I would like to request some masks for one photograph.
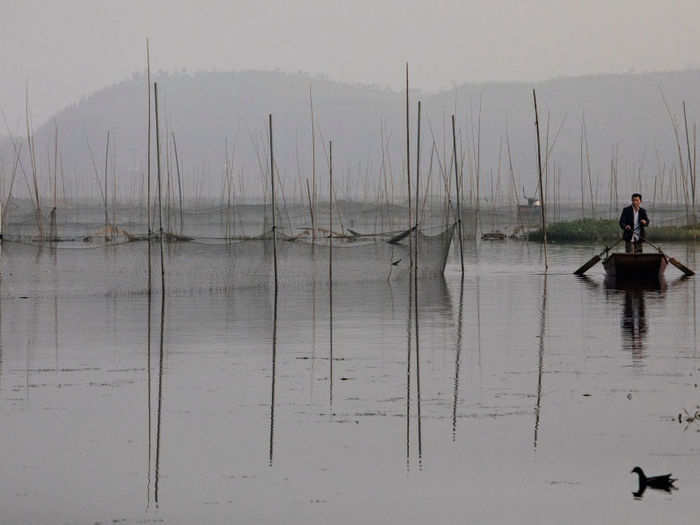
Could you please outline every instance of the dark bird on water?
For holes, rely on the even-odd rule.
[[[647,477],[641,467],[637,466],[630,472],[638,474],[639,482],[639,490],[633,494],[637,497],[641,497],[645,490],[648,488],[663,490],[670,493],[672,489],[676,489],[674,483],[676,479],[671,477],[673,474],[667,474]]]

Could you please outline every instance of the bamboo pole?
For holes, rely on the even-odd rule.
[[[463,276],[464,273],[464,263],[463,240],[462,217],[460,191],[461,193],[458,171],[457,151],[456,144],[455,117],[453,113],[452,118],[453,152],[455,175],[456,192],[457,206],[457,218],[460,252],[461,270]]]
[[[679,161],[679,175],[681,179],[681,182],[686,190],[683,195],[685,200],[686,216],[686,220],[688,223],[689,215],[689,207],[687,187],[686,189],[685,186],[687,184],[680,141],[677,123],[673,114],[672,113],[664,95],[662,90],[661,95],[662,99],[670,119],[676,144]]]
[[[540,135],[537,102],[535,89],[533,89],[533,99],[535,115],[535,122],[537,137],[537,148],[538,168],[541,203],[541,215],[543,235],[544,258],[545,266],[545,274],[548,270],[547,247],[546,214],[545,205],[545,194],[542,177],[541,147],[540,142]]]
[[[416,177],[415,200],[415,220],[414,243],[414,277],[417,285],[418,263],[418,232],[419,214],[420,192],[420,152],[421,118],[421,100],[418,101],[417,118],[417,134],[416,157]]]
[[[173,131],[172,136],[176,166],[177,176],[178,182],[179,204],[180,230],[180,234],[182,234],[184,225],[183,216],[183,196],[180,167],[179,159],[176,141],[174,132]]]
[[[111,239],[108,235],[109,222],[108,215],[108,160],[109,156],[110,134],[110,130],[108,130],[107,133],[105,155],[104,183],[104,219],[105,223],[104,226],[105,230],[104,235],[104,240],[107,241]]]
[[[410,161],[410,126],[409,103],[409,86],[408,63],[405,64],[405,73],[406,95],[405,99],[406,133],[406,165],[407,177],[408,199],[408,227],[410,232],[412,222],[411,184]],[[412,269],[414,264],[412,246],[409,246],[409,257],[410,259],[409,268]],[[409,235],[409,243],[411,243],[411,238]]]
[[[3,238],[3,231],[6,220],[9,205],[12,195],[13,188],[20,162],[23,143],[20,143],[18,147],[13,138],[12,140],[12,144],[15,151],[15,160],[8,190],[4,204],[0,212],[0,242]]]
[[[314,223],[313,201],[308,179],[305,180],[306,186],[306,191],[309,204],[310,215],[311,219],[312,227],[312,238],[313,238]]]
[[[269,113],[268,123],[269,121],[269,136],[270,158],[270,169],[271,189],[272,223],[273,245],[274,284],[276,290],[278,286],[278,276],[276,230],[276,213],[275,188],[274,165],[273,133],[272,122],[272,115]]]
[[[690,180],[690,191],[692,216],[693,224],[695,221],[695,178],[694,176],[695,168],[691,154],[691,149],[689,135],[685,100],[682,104],[683,110],[684,124],[685,130],[688,161],[688,176]]]
[[[277,330],[278,300],[278,272],[277,249],[276,222],[276,210],[274,162],[272,115],[268,114],[269,132],[270,166],[271,194],[272,218],[273,248],[274,280],[274,295],[272,357],[272,378],[270,416],[269,457],[269,465],[272,466],[273,461],[274,439],[275,390],[276,386]],[[228,164],[228,153],[227,155],[227,166]]]
[[[54,119],[55,130],[54,153],[54,174],[53,181],[53,208],[55,209],[57,206],[57,184],[58,162],[58,125]]]
[[[332,141],[329,141],[329,206],[330,210],[329,217],[329,401],[332,412],[333,398],[333,307],[333,223],[333,168]]]
[[[149,40],[146,38],[147,86],[146,84],[147,104],[147,162],[146,169],[147,175],[146,204],[147,226],[147,247],[148,269],[148,284],[149,304],[150,306],[150,296],[152,288],[152,272],[151,249],[152,228],[151,217],[151,92],[150,59]]]
[[[516,182],[513,166],[511,152],[510,144],[509,135],[508,129],[506,129],[506,145],[508,157],[509,168],[509,172],[511,179],[515,209],[517,214],[519,199],[518,190],[518,186]]]
[[[165,281],[164,258],[164,240],[162,216],[162,181],[161,172],[160,149],[159,119],[158,106],[158,92],[157,83],[154,83],[155,125],[156,123],[156,150],[157,172],[158,194],[158,206],[159,228],[160,249],[161,271],[161,294],[165,295]]]
[[[416,179],[415,204],[414,263],[414,311],[415,333],[416,359],[416,378],[417,400],[418,436],[418,452],[419,468],[422,468],[422,437],[421,404],[420,358],[419,345],[419,328],[418,305],[418,230],[419,204],[420,200],[419,196],[420,180],[420,143],[421,121],[421,102],[419,99],[417,114],[417,134],[416,157]]]
[[[117,197],[118,193],[118,183],[115,158],[116,158],[115,150],[115,146],[113,144],[112,149],[112,153],[110,161],[110,164],[112,176],[113,189],[112,198],[112,218],[110,227],[112,232],[113,232],[117,223],[116,204]]]
[[[477,118],[477,129],[476,142],[474,147],[473,118],[472,119],[472,139],[474,160],[475,172],[475,190],[476,204],[475,217],[476,215],[475,234],[479,232],[481,227],[480,214],[480,153],[481,131],[482,96],[480,93],[479,104],[479,110]]]
[[[693,127],[693,157],[692,184],[692,211],[693,215],[694,223],[695,224],[697,220],[695,208],[696,188],[696,162],[697,144],[697,140],[696,125],[694,122]]]
[[[580,147],[580,180],[581,202],[581,219],[583,220],[585,217],[585,199],[584,168],[583,142],[584,133],[583,132],[583,122],[581,126]]]
[[[57,226],[56,222],[57,206],[57,185],[58,163],[58,125],[54,119],[55,132],[54,149],[53,176],[53,205],[50,216],[50,240],[55,241],[57,240]]]
[[[30,111],[28,87],[26,89],[25,108],[27,132],[28,152],[30,157],[32,172],[33,191],[35,202],[35,213],[40,237],[43,241],[44,236],[43,225],[43,219],[41,211],[40,199],[39,192],[35,145],[31,120]],[[30,194],[33,192],[30,188]]]
[[[312,229],[312,238],[315,242],[317,233],[317,228],[315,222],[313,210],[316,208],[317,202],[316,168],[316,158],[315,127],[312,92],[312,88],[310,84],[309,89],[310,115],[311,119],[312,150],[312,182],[311,203],[312,213],[311,211]]]
[[[587,130],[585,122],[585,115],[582,115],[582,121],[583,139],[585,143],[586,161],[587,171],[589,186],[589,190],[591,202],[591,218],[594,219],[595,217],[595,198],[593,188],[591,169],[590,154],[589,145],[587,137]]]

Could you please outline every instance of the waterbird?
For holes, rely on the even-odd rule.
[[[641,496],[647,488],[651,488],[671,492],[672,489],[677,489],[674,485],[676,479],[671,477],[671,473],[663,475],[653,476],[647,477],[641,467],[637,466],[630,472],[638,474],[639,482],[639,490],[633,494],[637,497],[641,497]]]

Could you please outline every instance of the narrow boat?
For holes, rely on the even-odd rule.
[[[667,265],[667,259],[662,253],[645,253],[641,254],[619,253],[613,253],[603,260],[603,265],[607,275],[618,280],[632,281],[637,280],[657,280],[662,278]]]

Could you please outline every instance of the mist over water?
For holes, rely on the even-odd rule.
[[[700,75],[697,56],[699,3],[681,0],[672,6],[640,0],[572,2],[367,2],[128,2],[10,2],[3,4],[0,100],[0,311],[0,524],[200,523],[381,524],[527,523],[695,523],[700,477],[697,279],[698,249],[696,162]],[[624,255],[617,217],[632,195],[641,193],[647,215],[624,227],[645,241]]]

